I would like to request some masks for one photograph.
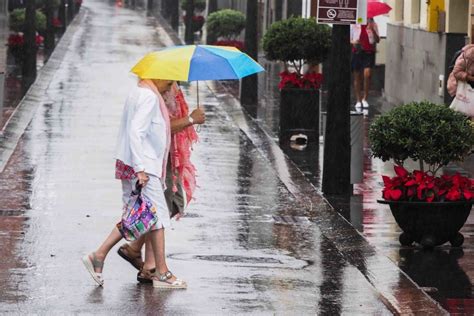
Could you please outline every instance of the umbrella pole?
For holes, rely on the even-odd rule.
[[[198,81],[199,83],[198,79],[196,82],[197,92],[197,108],[201,107],[200,106],[199,97],[199,86]]]

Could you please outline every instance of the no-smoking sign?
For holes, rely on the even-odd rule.
[[[318,23],[337,24],[354,24],[358,22],[358,12],[359,0],[319,0],[318,3],[317,19]]]

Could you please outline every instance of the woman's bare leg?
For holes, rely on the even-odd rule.
[[[164,228],[161,229],[150,231],[150,237],[155,259],[156,269],[156,274],[161,275],[165,273],[169,270],[166,263],[165,252],[165,241]],[[171,282],[176,281],[176,277],[174,276],[167,281]]]
[[[354,93],[358,103],[362,101],[361,91],[362,85],[362,75],[363,77],[362,71],[357,71],[356,69],[353,73],[354,81]]]
[[[153,249],[150,236],[147,236],[145,244],[145,259],[143,269],[147,270],[151,270],[155,268],[155,258]]]
[[[369,92],[371,79],[371,68],[366,68],[365,67],[363,76],[364,84],[364,92],[363,99],[366,100],[367,100]]]
[[[122,234],[121,236],[120,232],[116,226],[114,228],[104,241],[94,253],[97,259],[103,262],[105,259],[110,250],[122,239]],[[95,272],[100,273],[102,272],[102,268],[95,268]]]

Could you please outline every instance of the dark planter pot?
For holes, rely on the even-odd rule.
[[[465,239],[459,231],[467,220],[473,203],[464,201],[454,202],[434,202],[430,203],[426,202],[392,201],[379,200],[378,202],[384,204],[388,204],[397,223],[403,232],[399,237],[400,243],[405,246],[411,245],[415,242],[419,243],[425,248],[432,248],[443,244],[449,241],[453,247],[460,247]]]
[[[292,135],[301,133],[307,135],[309,143],[319,142],[319,90],[309,89],[287,88],[281,90],[280,95],[280,130],[279,135],[280,143],[283,144],[288,143]]]

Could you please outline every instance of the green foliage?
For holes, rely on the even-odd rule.
[[[25,9],[15,9],[10,13],[9,20],[9,25],[11,30],[17,32],[23,32],[24,30],[25,18]],[[36,10],[36,22],[35,20],[36,31],[41,32],[45,30],[46,28],[46,17],[40,10]]]
[[[292,62],[298,60],[303,60],[307,63],[318,64],[326,59],[331,46],[331,30],[328,25],[318,24],[314,18],[308,19],[297,17],[291,17],[291,18],[273,23],[265,34],[263,40],[263,48],[268,59],[271,60],[277,60],[285,62]]]
[[[205,10],[206,6],[206,1],[204,0],[194,0],[194,10],[198,12],[201,12]],[[182,0],[181,3],[181,9],[184,11],[186,11],[187,4],[187,0]]]
[[[222,37],[228,40],[232,40],[236,38],[241,32],[245,27],[245,15],[239,11],[229,9],[225,9],[214,12],[208,16],[207,26],[207,30],[210,35],[216,38]]]
[[[400,106],[377,118],[371,125],[369,131],[369,138],[371,143],[372,155],[385,161],[392,159],[398,164],[402,165],[404,160],[408,158],[425,162],[432,166],[431,171],[435,172],[442,166],[447,164],[451,161],[461,161],[470,151],[474,143],[474,130],[470,120],[463,115],[450,109],[443,105],[434,104],[427,101],[415,102]]]

